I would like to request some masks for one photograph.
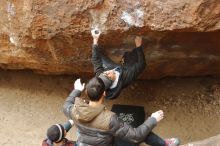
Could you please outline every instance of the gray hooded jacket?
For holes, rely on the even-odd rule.
[[[81,91],[77,90],[73,90],[67,98],[64,104],[64,113],[68,118],[73,119],[76,126],[78,134],[77,139],[77,144],[81,146],[110,146],[114,145],[113,142],[113,138],[116,137],[120,138],[136,143],[142,142],[146,137],[152,130],[156,125],[156,119],[152,117],[148,118],[143,124],[136,128],[134,128],[120,120],[116,114],[110,111],[102,104],[98,107],[92,107],[88,104],[80,97]]]

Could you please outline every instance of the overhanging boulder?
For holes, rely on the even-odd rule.
[[[210,75],[220,75],[220,70],[218,66],[220,65],[220,5],[219,0],[167,0],[163,1],[159,0],[141,0],[137,1],[115,0],[58,0],[54,1],[44,0],[21,0],[17,1],[1,1],[0,4],[0,67],[7,69],[31,69],[37,72],[49,74],[79,74],[81,73],[91,75],[93,71],[90,61],[92,40],[90,34],[91,28],[98,27],[102,30],[103,34],[100,41],[104,51],[118,63],[124,51],[130,50],[133,46],[133,35],[140,34],[144,36],[145,48],[145,55],[148,62],[148,66],[140,78],[146,79],[159,78],[167,76],[187,76]]]

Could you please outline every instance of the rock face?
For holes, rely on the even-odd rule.
[[[199,141],[190,143],[185,145],[181,145],[184,146],[219,146],[220,142],[220,135],[216,135],[216,136],[208,138],[204,140]]]
[[[0,2],[0,67],[6,69],[31,69],[37,72],[49,74],[85,74],[92,75],[93,69],[90,61],[92,40],[90,34],[91,28],[97,27],[101,29],[103,33],[100,42],[104,52],[114,60],[118,62],[125,51],[131,50],[134,45],[133,41],[134,35],[138,34],[143,35],[144,39],[145,56],[148,62],[148,66],[140,78],[147,79],[159,78],[167,76],[187,76],[210,75],[220,75],[220,40],[220,4],[219,0],[153,0],[135,0],[131,1],[121,0],[58,0],[54,1],[46,0],[9,0]]]

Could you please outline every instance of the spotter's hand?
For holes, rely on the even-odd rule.
[[[76,89],[82,91],[84,90],[85,84],[85,83],[82,84],[80,79],[77,79],[74,84],[74,89]]]
[[[159,111],[152,113],[152,115],[150,116],[155,118],[157,122],[161,121],[164,117],[164,114],[162,110],[159,110]]]

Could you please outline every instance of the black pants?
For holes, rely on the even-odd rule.
[[[136,51],[138,50],[134,49],[130,52],[125,52],[122,58],[121,59],[120,64],[116,63],[107,56],[103,54],[102,53],[101,57],[103,64],[103,66],[105,70],[111,70],[119,66],[123,65],[127,66],[131,66],[136,62],[138,57],[137,58],[137,53]]]
[[[113,61],[108,57],[104,55],[101,56],[101,57],[103,64],[104,69],[107,70],[111,70],[119,66],[119,64],[118,64]]]
[[[143,142],[151,146],[166,146],[165,141],[157,135],[152,132],[150,132]],[[116,137],[114,145],[117,146],[139,146],[140,143],[134,143],[122,140],[123,139],[117,139]]]
[[[144,141],[146,144],[153,146],[166,146],[165,141],[157,135],[152,132],[150,133],[149,134]]]

